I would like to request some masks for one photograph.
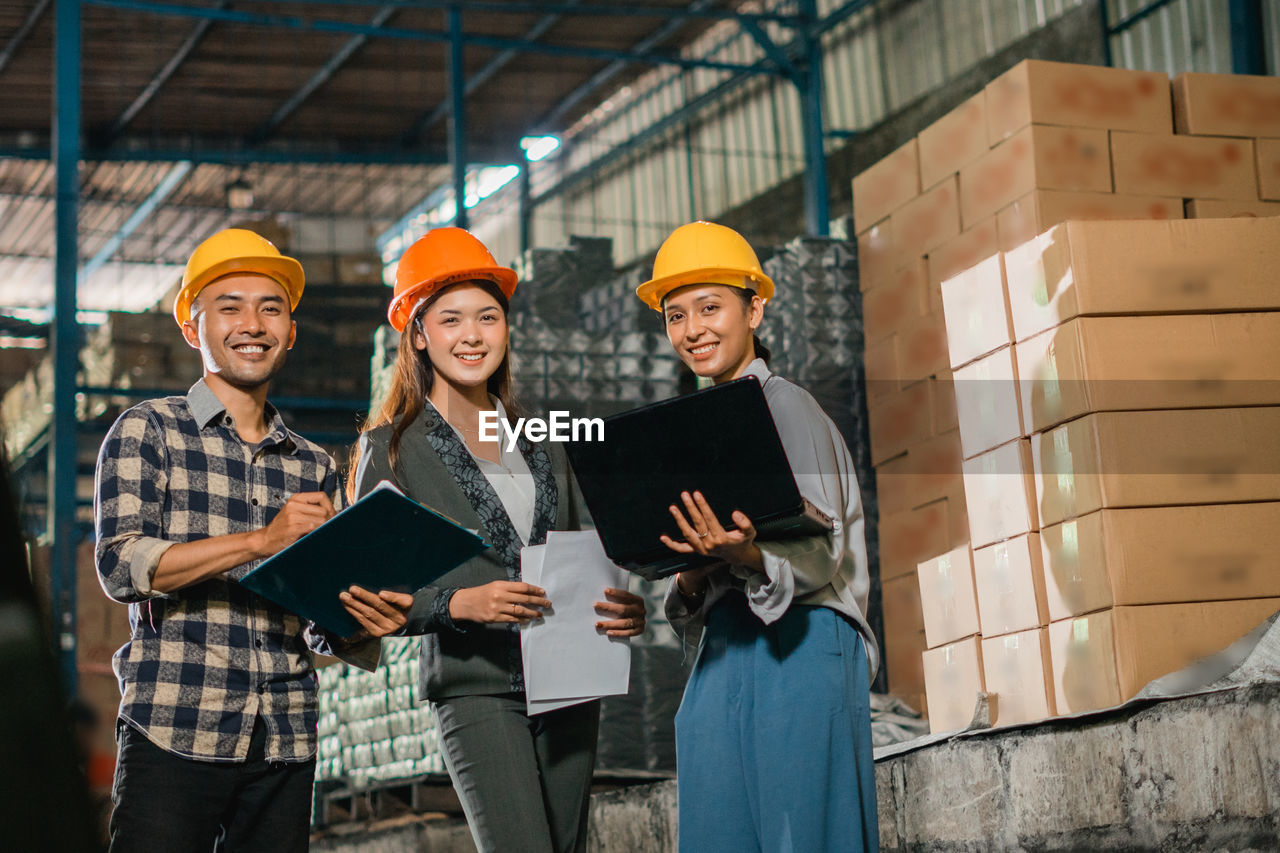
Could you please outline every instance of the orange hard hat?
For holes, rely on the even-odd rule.
[[[519,280],[514,270],[499,265],[484,244],[468,231],[455,227],[442,227],[430,231],[416,241],[404,252],[397,266],[393,298],[388,311],[388,320],[395,330],[402,332],[409,322],[418,303],[444,287],[462,282],[478,280],[494,282],[509,300]]]

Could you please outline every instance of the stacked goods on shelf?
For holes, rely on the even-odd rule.
[[[1271,285],[1280,256],[1280,218],[1190,221],[1066,222],[943,283],[943,300],[956,389],[981,647],[982,689],[997,695],[997,725],[1111,706],[1131,698],[1145,683],[1222,648],[1280,609],[1280,576],[1271,569],[1274,522],[1280,519],[1280,453],[1274,440],[1280,417],[1280,302]]]
[[[612,256],[612,239],[605,237],[570,236],[568,248],[529,248],[514,266],[522,284],[513,298],[513,308],[530,310],[543,321],[556,328],[572,329],[579,325],[579,296],[613,279],[615,274]]]
[[[647,279],[647,271],[652,265],[640,264],[620,273],[604,284],[588,289],[578,297],[577,306],[578,316],[577,327],[589,333],[652,331],[661,331],[662,325],[659,315],[636,297],[636,288]]]

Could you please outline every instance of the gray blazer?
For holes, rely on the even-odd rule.
[[[414,500],[479,533],[492,546],[417,592],[403,635],[423,635],[419,679],[419,698],[437,700],[458,696],[503,694],[524,691],[518,628],[514,625],[489,626],[463,621],[455,623],[449,615],[449,601],[456,589],[483,585],[496,580],[520,580],[520,541],[500,500],[453,429],[429,405],[410,424],[402,436],[394,472],[387,451],[392,428],[388,424],[364,433],[360,438],[361,458],[355,475],[357,497],[367,493],[382,480],[390,480]],[[529,544],[543,544],[548,530],[577,530],[586,525],[587,516],[563,450],[556,443],[531,444],[521,436],[518,445],[536,482],[535,517]]]

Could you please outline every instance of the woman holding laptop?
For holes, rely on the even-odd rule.
[[[710,850],[877,850],[878,836],[869,707],[869,680],[877,665],[879,651],[865,616],[869,585],[861,501],[852,459],[841,434],[808,392],[768,371],[769,353],[754,335],[775,288],[748,243],[730,228],[697,221],[672,232],[657,254],[652,278],[637,289],[638,297],[663,316],[668,338],[680,358],[696,374],[718,384],[751,375],[759,380],[801,494],[833,520],[833,530],[821,536],[770,542],[757,541],[751,519],[730,507],[712,508],[693,482],[669,509],[683,538],[661,537],[672,552],[720,557],[722,563],[677,574],[667,593],[665,609],[672,624],[699,653],[676,718],[680,849],[689,853]],[[715,510],[733,510],[731,530],[722,525]]]
[[[480,533],[493,546],[416,593],[402,634],[423,635],[418,696],[434,703],[445,761],[480,851],[583,851],[599,720],[598,700],[532,716],[527,713],[518,629],[551,606],[542,589],[520,581],[520,548],[545,542],[548,531],[580,529],[585,518],[564,451],[555,443],[530,443],[522,434],[515,449],[500,441],[482,441],[482,419],[517,417],[509,365],[508,302],[518,282],[514,270],[499,266],[479,240],[460,228],[437,228],[410,246],[399,262],[389,320],[401,336],[390,391],[379,412],[366,422],[354,454],[349,496],[356,499],[387,479],[412,498]],[[596,628],[618,638],[639,635],[645,628],[644,600],[624,590],[606,589],[596,606],[602,617]]]

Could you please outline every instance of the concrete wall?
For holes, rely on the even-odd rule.
[[[876,772],[882,853],[901,851],[1229,851],[1277,851],[1280,842],[1280,682],[1230,692],[1169,701],[1084,722],[1049,723],[1016,731],[953,740],[878,762]],[[665,853],[676,850],[676,783],[664,782],[594,796],[588,849],[594,853]],[[318,839],[311,849],[336,853],[470,853],[475,849],[461,821],[402,818],[400,824],[366,832]]]

